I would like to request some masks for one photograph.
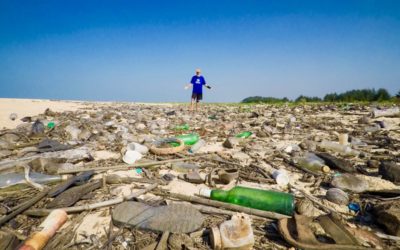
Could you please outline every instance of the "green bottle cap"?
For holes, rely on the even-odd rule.
[[[55,127],[55,123],[54,122],[50,122],[47,124],[47,128],[51,129]]]

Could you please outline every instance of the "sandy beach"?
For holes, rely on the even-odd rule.
[[[23,123],[19,120],[26,116],[34,116],[42,113],[48,108],[56,112],[70,111],[74,111],[82,107],[83,107],[83,103],[78,101],[65,101],[38,99],[22,99],[4,98],[0,98],[0,129],[6,128],[9,129],[15,128],[18,124]],[[10,118],[11,113],[17,113],[17,118],[13,122]]]

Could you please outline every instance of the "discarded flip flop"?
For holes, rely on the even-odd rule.
[[[44,139],[39,143],[37,147],[39,152],[41,153],[46,152],[50,152],[66,150],[71,148],[71,146],[62,144],[57,141],[49,139]]]
[[[65,190],[74,185],[81,184],[85,183],[87,181],[94,175],[94,171],[92,170],[88,170],[90,171],[86,171],[76,176],[74,176],[68,179],[64,182],[58,185],[49,191],[48,196],[49,197],[54,197],[65,191]]]
[[[367,249],[371,249],[361,246],[360,244],[354,236],[356,234],[369,242],[374,241],[373,245],[379,244],[379,240],[375,238],[371,241],[371,235],[366,236],[364,230],[351,230],[351,232],[338,220],[331,215],[324,215],[317,218],[317,220],[327,234],[329,234],[334,243],[324,243],[318,240],[309,226],[313,219],[311,217],[295,214],[294,218],[285,218],[278,221],[278,228],[281,235],[288,243],[298,248],[308,250],[333,249],[344,250]]]
[[[139,202],[125,202],[116,206],[112,215],[113,223],[118,226],[135,227],[142,229],[160,232],[164,232],[168,231],[172,233],[189,233],[198,230],[202,226],[204,219],[203,215],[196,209],[193,206],[184,204],[173,204],[166,206],[152,207]]]
[[[87,194],[101,187],[102,185],[102,181],[97,181],[95,182],[89,183],[79,186],[71,188],[66,191],[62,193],[47,205],[47,208],[51,209],[56,208],[60,208],[72,206],[74,204]]]

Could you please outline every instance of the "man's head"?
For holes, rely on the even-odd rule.
[[[199,68],[195,70],[196,74],[196,75],[200,75],[201,71]]]

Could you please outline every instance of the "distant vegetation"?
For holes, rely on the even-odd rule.
[[[325,95],[324,100],[324,101],[331,102],[336,102],[334,101],[343,102],[364,101],[368,102],[377,101],[387,101],[391,99],[391,96],[386,89],[381,88],[376,91],[375,89],[369,89],[353,90],[345,92],[341,94],[338,94],[334,93]]]
[[[296,102],[375,102],[388,101],[396,99],[400,99],[400,90],[396,95],[392,97],[386,89],[381,88],[377,90],[373,89],[362,89],[346,91],[346,92],[338,94],[339,93],[334,93],[326,94],[322,99],[318,97],[312,97],[301,95],[294,100],[290,100],[286,97],[282,98],[266,97],[256,96],[252,97],[248,97],[241,101],[243,103],[273,103]]]
[[[267,97],[255,96],[253,97],[248,97],[243,100],[242,99],[242,103],[274,103],[287,102],[291,101],[289,99],[285,97],[281,99],[282,98]]]

